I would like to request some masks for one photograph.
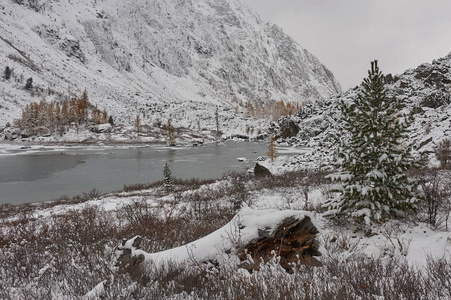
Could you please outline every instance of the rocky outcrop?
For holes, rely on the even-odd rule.
[[[21,134],[20,128],[14,127],[8,127],[4,129],[2,135],[3,133],[3,138],[6,140],[14,140],[20,137],[20,132]]]
[[[261,165],[257,162],[254,168],[254,173],[255,177],[261,178],[264,177],[272,176],[271,172],[265,167]]]
[[[396,117],[412,116],[408,140],[413,143],[416,150],[432,153],[435,146],[445,138],[451,136],[451,95],[451,53],[444,57],[422,65],[414,69],[410,69],[401,74],[393,76],[389,73],[385,78],[386,87],[388,96],[403,100],[403,104]],[[340,120],[341,116],[338,103],[342,101],[349,102],[356,98],[359,92],[359,87],[349,90],[343,94],[302,108],[297,115],[289,118],[291,122],[282,117],[278,122],[276,128],[283,128],[286,124],[295,123],[300,129],[295,138],[286,138],[281,142],[289,145],[310,146],[312,151],[302,159],[301,162],[320,161],[327,166],[337,155],[335,150],[337,138],[342,141],[346,138],[340,130]]]
[[[101,124],[95,125],[90,128],[90,131],[97,133],[111,133],[113,129],[111,124],[107,123],[103,124]]]
[[[287,117],[283,117],[278,121],[279,127],[279,131],[277,135],[276,134],[276,139],[280,138],[285,139],[291,138],[296,136],[300,130],[300,129],[296,123],[291,118]]]

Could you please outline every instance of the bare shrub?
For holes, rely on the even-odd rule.
[[[236,212],[242,207],[243,203],[250,204],[248,203],[249,197],[249,189],[246,185],[250,178],[246,175],[236,174],[232,174],[230,177],[229,175],[231,187],[227,194],[229,195],[228,199],[232,205],[233,210]]]
[[[440,162],[442,168],[446,168],[450,167],[451,155],[451,143],[450,139],[444,139],[438,144],[434,150],[435,150],[435,154],[437,158]]]
[[[143,241],[143,248],[150,252],[157,252],[184,245],[207,235],[226,224],[230,221],[233,216],[226,208],[217,207],[213,211],[206,207],[201,207],[199,212],[195,213],[203,216],[201,219],[192,217],[190,211],[180,211],[176,210],[171,214],[164,214],[170,207],[163,204],[157,209],[150,207],[143,201],[138,201],[123,208],[118,218],[125,220],[125,224],[118,230],[118,237],[121,239],[137,235],[145,237]]]
[[[108,213],[99,211],[94,207],[89,207],[47,220],[33,219],[26,216],[11,230],[0,230],[2,241],[0,255],[0,298],[37,299],[80,299],[99,284],[103,286],[102,297],[108,299],[306,299],[446,299],[451,297],[450,262],[446,259],[429,259],[427,267],[422,273],[409,266],[405,260],[396,257],[381,259],[354,256],[346,260],[329,255],[322,258],[323,267],[311,267],[293,263],[292,272],[287,272],[280,265],[277,257],[260,265],[259,269],[252,272],[237,269],[233,263],[225,264],[171,263],[142,270],[133,278],[127,273],[120,273],[113,265],[115,260],[114,249],[119,242],[121,236],[144,231],[149,237],[148,247],[157,250],[151,243],[164,239],[159,247],[170,247],[205,235],[213,229],[211,224],[222,212],[214,210],[202,212],[209,215],[201,220],[182,215],[176,218],[165,219],[158,216],[159,211],[145,205],[140,201],[125,209],[125,223],[117,222]],[[343,249],[353,248],[353,244],[344,235],[342,240],[333,242]]]
[[[447,223],[449,218],[449,214],[451,210],[451,172],[448,170],[433,168],[424,168],[415,172],[415,176],[420,179],[420,184],[419,186],[422,192],[424,200],[419,203],[420,212],[424,212],[427,217],[427,222],[433,226],[437,226],[444,222],[447,231]]]
[[[149,183],[139,183],[135,184],[125,185],[124,186],[122,191],[127,192],[139,191],[140,190],[147,189],[161,185],[162,181],[159,181],[151,184]]]
[[[198,181],[179,181],[177,199],[164,198],[158,206],[148,204],[146,196],[116,212],[101,211],[95,206],[87,206],[58,215],[44,218],[35,218],[35,205],[13,206],[0,206],[1,215],[17,217],[0,222],[0,299],[81,299],[99,285],[103,286],[99,298],[110,299],[445,299],[451,298],[450,263],[448,258],[438,260],[430,258],[424,272],[419,272],[397,255],[380,259],[354,255],[345,259],[339,254],[322,257],[323,267],[310,267],[295,263],[290,273],[281,267],[277,256],[251,273],[236,266],[233,262],[222,264],[213,261],[206,264],[191,262],[180,264],[174,262],[137,271],[133,276],[126,272],[120,272],[114,265],[116,260],[115,249],[123,238],[129,238],[138,234],[143,236],[143,249],[151,253],[180,246],[205,236],[229,222],[234,214],[231,204],[220,201],[227,197],[246,198],[254,191],[269,187],[299,187],[299,197],[302,197],[304,186],[322,185],[323,177],[306,171],[298,171],[287,175],[275,176],[270,180],[244,177],[232,179],[213,188]],[[344,234],[324,238],[324,247],[330,253],[355,252],[360,240]],[[81,195],[75,200],[69,197],[60,201],[83,201],[88,198],[98,198],[100,194],[95,191]],[[438,209],[437,225],[444,216],[444,210]],[[239,244],[239,234],[235,242]]]
[[[451,262],[449,258],[434,259],[429,256],[427,260],[427,266],[428,278],[427,282],[426,280],[427,288],[431,291],[437,295],[433,298],[437,299],[442,298],[451,299]]]

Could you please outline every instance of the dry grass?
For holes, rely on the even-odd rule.
[[[242,175],[229,177],[231,184],[225,184],[213,189],[210,181],[175,181],[176,191],[173,201],[163,201],[159,207],[150,206],[144,201],[138,201],[122,208],[120,212],[105,212],[89,205],[78,211],[68,211],[64,214],[45,218],[33,218],[33,211],[52,204],[14,206],[2,205],[0,212],[3,221],[0,226],[0,299],[79,299],[103,281],[102,298],[108,299],[326,299],[451,299],[451,266],[449,259],[430,260],[422,273],[409,266],[405,260],[396,256],[382,260],[356,257],[346,262],[338,257],[322,257],[323,267],[293,266],[293,273],[287,273],[278,263],[277,259],[265,264],[252,273],[242,273],[229,266],[178,265],[173,262],[158,268],[151,268],[133,275],[118,270],[115,266],[115,248],[124,239],[128,239],[138,234],[143,237],[143,249],[151,253],[183,245],[206,235],[228,223],[241,203],[251,200],[250,193],[264,188],[299,187],[299,192],[306,188],[323,184],[323,174],[301,171],[265,179],[254,180]],[[72,199],[62,199],[59,203],[83,202],[100,196],[99,192],[93,191]],[[353,247],[342,240],[343,247]],[[6,222],[12,216],[16,217]]]

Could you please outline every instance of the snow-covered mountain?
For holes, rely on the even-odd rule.
[[[92,103],[108,110],[119,121],[129,121],[139,113],[144,115],[144,123],[150,123],[170,117],[180,126],[194,127],[199,119],[213,120],[216,104],[224,110],[236,106],[239,101],[260,103],[273,100],[298,101],[324,99],[340,91],[340,85],[329,70],[320,63],[317,58],[301,47],[275,25],[266,23],[238,0],[0,0],[0,65],[2,73],[8,65],[13,71],[10,81],[0,79],[0,126],[20,115],[21,108],[31,101],[38,101],[44,97],[49,100],[67,97],[70,93],[79,96],[85,88]],[[28,78],[33,78],[33,88],[30,92],[23,88]]]
[[[403,74],[397,75],[386,74],[385,79],[388,95],[404,99],[404,106],[400,113],[406,115],[413,114],[414,119],[410,129],[410,138],[418,151],[432,152],[437,144],[445,138],[451,139],[451,53],[430,63],[421,64],[418,68],[406,70]],[[338,104],[339,99],[346,101],[357,96],[359,86],[340,95],[303,107],[296,116],[282,118],[276,123],[272,123],[272,129],[277,137],[289,144],[310,146],[315,149],[312,153],[319,161],[326,162],[333,156],[334,149],[333,145],[335,136],[340,136],[341,132],[338,132],[340,115]],[[383,61],[379,64],[383,73]],[[303,159],[313,160],[312,156]]]

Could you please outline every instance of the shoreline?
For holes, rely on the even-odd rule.
[[[200,153],[204,153],[203,147],[211,147],[215,148],[213,141],[196,147],[190,144],[178,145],[176,147],[161,143],[143,144],[145,143],[136,143],[104,144],[66,143],[35,143],[31,144],[19,142],[8,143],[0,142],[0,157],[7,161],[9,157],[21,160],[20,156],[31,156],[65,154],[70,155],[74,153],[82,152],[90,155],[99,151],[113,152],[118,151],[145,151],[140,149],[149,149],[145,152],[154,150],[158,152],[168,150],[178,150],[183,151],[198,152],[197,148],[199,148]],[[63,199],[68,200],[78,198],[82,195],[89,194],[92,189],[100,189],[102,195],[112,193],[123,191],[126,186],[144,186],[151,185],[160,180],[160,178],[145,178],[148,180],[142,181],[138,180],[134,181],[130,180],[122,185],[115,187],[102,189],[103,185],[99,186],[94,184],[87,188],[81,189],[74,193],[70,191],[63,191],[46,199],[34,201],[33,200],[22,203],[21,200],[12,200],[7,203],[1,203],[8,205],[14,205],[14,206],[33,203],[52,202]],[[200,181],[209,180],[220,180],[228,171],[221,168],[224,174],[207,178],[203,173],[194,173],[187,177],[182,174],[179,180],[196,180]],[[230,140],[222,141],[218,144],[234,148],[235,143],[239,144],[244,141]],[[246,149],[254,144],[260,144],[259,148],[266,147],[260,142],[247,141],[250,146],[238,146],[243,149]],[[234,158],[235,152],[228,152],[231,157],[238,160],[239,154]],[[241,173],[245,172],[250,168],[246,162],[246,170],[235,170]],[[249,153],[251,157],[257,155]],[[264,154],[260,149],[259,153]],[[26,197],[28,200],[33,198]],[[5,200],[10,198],[6,197]]]

